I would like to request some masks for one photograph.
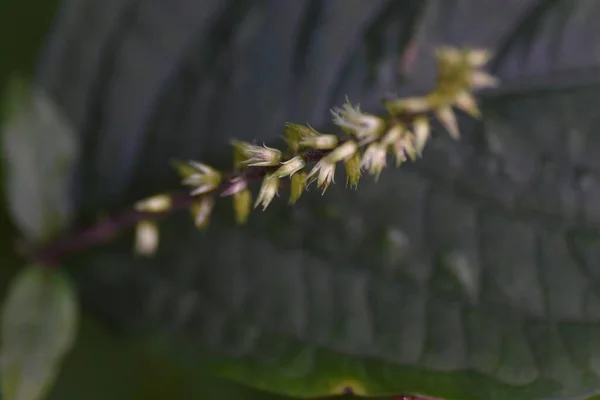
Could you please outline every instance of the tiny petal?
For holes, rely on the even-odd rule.
[[[194,217],[194,221],[195,225],[198,229],[206,228],[208,225],[210,220],[210,216],[214,207],[214,198],[211,196],[203,196],[200,200],[194,204],[191,208],[192,213]]]
[[[392,146],[393,150],[396,160],[396,167],[400,167],[403,163],[407,161],[407,153],[406,153],[404,144],[402,141],[398,141]]]
[[[294,205],[303,193],[306,187],[307,172],[299,172],[291,176],[291,185],[289,203]]]
[[[346,160],[344,164],[346,176],[347,176],[346,184],[347,188],[348,186],[352,189],[357,189],[358,184],[362,174],[361,163],[361,157],[360,153],[356,152],[353,156]]]
[[[370,174],[374,176],[377,181],[382,171],[386,165],[387,153],[386,146],[380,143],[373,143],[367,148],[363,157],[362,163],[362,167],[368,170]]]
[[[420,156],[430,136],[430,124],[426,116],[416,118],[413,122],[413,130],[415,137],[415,147],[416,151]]]
[[[475,118],[480,118],[481,114],[479,108],[475,99],[472,94],[466,91],[461,91],[455,98],[456,106],[470,115]]]
[[[493,76],[489,74],[482,71],[475,70],[470,73],[469,80],[472,87],[476,89],[485,88],[491,88],[499,86],[499,80]]]
[[[209,184],[203,184],[198,186],[193,190],[189,193],[193,196],[204,194],[208,193],[212,191],[216,188],[216,186]]]
[[[354,155],[358,150],[358,146],[356,142],[352,141],[346,141],[339,146],[330,153],[325,157],[329,162],[334,164],[338,162],[345,161]]]
[[[439,120],[443,126],[447,129],[453,139],[458,140],[460,136],[459,130],[455,115],[451,107],[450,106],[446,106],[436,110],[436,115]]]
[[[410,134],[412,135],[408,135],[403,138],[403,145],[405,154],[413,161],[417,161],[416,160],[419,154],[416,150],[415,143],[415,139],[414,135]]]
[[[270,166],[274,166],[279,164],[282,158],[282,154],[280,150],[268,147],[266,145],[260,146],[250,145],[245,148],[245,151],[249,158],[242,163],[243,164],[251,167]]]
[[[334,183],[335,170],[336,164],[332,161],[325,157],[318,162],[313,168],[307,176],[308,184],[312,183],[316,179],[317,179],[317,186],[323,189],[324,194],[326,190],[330,184]],[[314,177],[314,176],[318,174],[317,178]]]
[[[297,156],[289,160],[281,163],[281,167],[276,170],[271,176],[274,178],[281,178],[289,176],[293,176],[297,172],[305,167],[305,161],[301,156]]]
[[[247,221],[251,210],[252,204],[252,195],[249,189],[245,189],[245,190],[237,192],[233,195],[233,204],[235,215],[236,222],[240,225],[245,224]]]
[[[336,147],[338,143],[338,137],[335,135],[320,135],[316,136],[306,137],[299,142],[300,146],[310,147],[312,148],[326,150],[332,149]]]
[[[486,50],[478,49],[475,49],[467,51],[466,56],[466,61],[469,66],[473,68],[478,68],[483,66],[489,62],[492,57],[492,53]]]
[[[144,256],[150,256],[156,253],[159,242],[159,234],[157,226],[153,221],[144,220],[137,223],[136,228],[134,249],[135,253]]]
[[[171,208],[172,200],[170,196],[163,194],[161,195],[157,195],[140,201],[135,204],[134,208],[139,211],[144,212],[164,212]]]
[[[279,183],[279,179],[271,176],[267,174],[263,180],[262,186],[261,186],[258,197],[255,204],[255,208],[262,204],[264,211],[272,201],[277,194],[278,196]]]
[[[246,189],[248,185],[248,182],[246,178],[242,176],[237,176],[229,180],[229,184],[221,194],[221,197],[225,197],[233,195]]]
[[[390,146],[397,142],[397,141],[401,140],[407,129],[401,124],[396,124],[382,137],[381,143],[385,146]]]
[[[396,166],[398,167],[407,160],[407,156],[413,161],[415,161],[418,155],[415,146],[415,137],[412,133],[408,132],[404,136],[393,145],[393,151],[396,158]]]
[[[389,101],[385,104],[391,114],[404,113],[421,113],[429,111],[432,109],[433,105],[431,101],[428,97],[410,97],[412,98],[401,99]]]

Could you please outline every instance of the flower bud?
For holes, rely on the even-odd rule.
[[[377,181],[382,171],[386,167],[387,152],[386,148],[383,144],[379,143],[372,143],[366,150],[363,156],[362,165],[370,174],[374,176]]]
[[[159,234],[157,226],[153,221],[144,220],[137,223],[135,231],[135,237],[134,252],[142,256],[150,256],[154,255],[158,247],[159,241]]]
[[[460,91],[455,97],[455,102],[457,107],[465,112],[474,118],[480,118],[481,114],[479,108],[475,99],[472,94],[467,91]]]
[[[252,146],[250,143],[242,141],[236,140],[231,140],[231,144],[233,147],[233,151],[234,165],[236,169],[241,169],[245,167],[244,163],[250,156],[246,150],[248,146]]]
[[[362,174],[361,163],[361,156],[359,152],[356,152],[353,156],[346,160],[344,164],[346,176],[347,176],[346,185],[351,188],[356,189]]]
[[[391,100],[386,102],[386,107],[391,114],[396,114],[407,113],[412,114],[423,113],[431,110],[434,105],[434,103],[430,97],[411,97],[406,99]]]
[[[203,196],[199,201],[192,205],[191,210],[194,220],[195,225],[198,229],[202,229],[207,227],[209,223],[210,219],[214,206],[214,198],[211,196]]]
[[[247,222],[251,209],[252,194],[248,188],[238,192],[233,195],[233,207],[234,209],[236,222],[240,225],[244,224]]]
[[[415,137],[415,149],[418,155],[421,155],[426,143],[429,139],[430,135],[430,125],[428,120],[426,116],[416,117],[413,123],[413,130]]]
[[[196,188],[192,190],[191,195],[197,195],[206,193],[214,190],[221,184],[221,174],[214,169],[204,164],[193,161],[189,161],[185,168],[179,167],[179,172],[184,174],[182,184]]]
[[[266,175],[261,186],[254,208],[262,205],[264,211],[272,201],[277,194],[278,196],[279,183],[279,179],[275,178],[270,175]]]
[[[392,147],[394,154],[396,158],[396,166],[398,167],[407,160],[407,156],[413,161],[415,161],[418,155],[414,144],[415,140],[415,136],[411,133],[406,133],[401,139],[394,143]]]
[[[311,127],[307,126],[289,123],[286,123],[285,127],[284,136],[290,150],[294,153],[298,151],[300,145],[300,141],[306,138],[319,135],[319,133]]]
[[[167,211],[171,208],[172,201],[171,197],[165,194],[161,194],[140,201],[136,203],[134,207],[137,211],[146,212],[153,212],[158,213]]]
[[[297,156],[289,160],[281,163],[281,167],[276,170],[271,176],[275,178],[281,178],[291,176],[298,171],[305,167],[305,161],[301,156]]]
[[[390,146],[400,140],[406,132],[406,128],[401,124],[397,124],[390,128],[383,137],[381,141],[382,145],[386,146]]]
[[[266,145],[260,146],[251,145],[247,145],[244,149],[245,154],[248,154],[249,158],[242,163],[250,167],[273,166],[277,165],[281,162],[282,154],[280,150],[268,147]]]
[[[325,157],[329,162],[334,164],[341,161],[345,161],[354,155],[358,150],[358,146],[356,142],[352,141],[346,141],[339,146],[326,156]]]
[[[483,66],[488,63],[492,56],[491,52],[486,50],[478,49],[467,50],[465,57],[467,63],[470,67],[474,68],[478,68]]]
[[[328,159],[328,157],[324,157],[316,164],[307,176],[308,185],[316,179],[318,187],[323,189],[324,194],[326,190],[330,184],[334,183],[335,168],[336,166],[335,162]],[[318,175],[318,177],[314,176]]]
[[[335,108],[331,111],[333,118],[333,122],[346,132],[355,136],[361,140],[373,140],[379,136],[385,124],[382,119],[374,115],[361,112],[360,107],[359,106],[353,107],[350,103],[346,103],[342,108]]]
[[[491,75],[482,71],[475,70],[470,73],[469,80],[470,83],[473,88],[476,89],[492,88],[497,87],[499,83],[498,79]]]
[[[435,50],[435,55],[439,63],[450,66],[455,66],[460,63],[464,58],[463,54],[459,49],[452,47],[443,47]]]
[[[299,142],[300,146],[309,147],[316,149],[328,150],[336,147],[338,143],[338,136],[329,134],[327,135],[320,135],[316,136],[306,137]]]
[[[446,106],[436,109],[436,116],[440,122],[448,131],[451,137],[456,140],[460,139],[460,134],[457,121],[454,113],[451,106]]]
[[[294,205],[303,193],[306,187],[307,172],[299,172],[291,176],[291,183],[289,203]]]
[[[248,185],[247,179],[243,176],[237,176],[229,179],[229,184],[221,194],[221,197],[225,197],[233,195],[246,189]]]

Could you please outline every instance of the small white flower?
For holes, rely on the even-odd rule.
[[[192,171],[185,178],[181,183],[185,185],[194,187],[196,188],[192,190],[191,195],[197,195],[206,193],[214,190],[221,184],[221,174],[214,169],[204,164],[194,161],[190,161],[188,164]]]
[[[300,140],[299,144],[302,146],[309,147],[317,149],[327,150],[332,149],[336,147],[338,143],[338,138],[336,135],[326,134],[327,135],[322,135],[306,137]]]
[[[237,176],[229,180],[229,186],[221,193],[221,197],[225,197],[233,195],[245,190],[248,186],[248,182],[246,178],[242,176]]]
[[[242,163],[250,167],[270,166],[274,166],[279,164],[282,158],[282,154],[280,150],[268,147],[266,145],[260,146],[248,145],[244,150],[249,158]]]
[[[342,108],[335,108],[331,111],[334,123],[346,131],[354,135],[361,140],[372,140],[379,136],[384,125],[384,121],[380,118],[374,115],[361,112],[359,106],[353,107],[350,103],[346,103]]]
[[[332,182],[334,184],[334,179],[336,164],[325,157],[318,162],[313,168],[307,176],[308,184],[312,183],[316,178],[318,187],[323,189],[323,194]],[[315,177],[316,174],[319,177]]]
[[[338,162],[345,161],[352,157],[358,150],[358,146],[356,142],[352,141],[346,141],[335,149],[325,157],[329,162],[334,164]]]
[[[382,171],[386,167],[387,151],[386,146],[380,143],[372,143],[366,150],[363,156],[362,165],[371,175],[375,176],[376,181],[378,179]]]
[[[297,156],[287,161],[281,162],[282,166],[272,173],[272,177],[277,178],[281,178],[289,176],[293,176],[292,175],[305,167],[305,161],[301,156]]]
[[[140,201],[136,203],[134,207],[137,211],[146,212],[162,212],[166,211],[171,207],[172,201],[171,197],[167,195],[163,194],[161,195],[157,195]]]
[[[151,256],[156,252],[159,242],[159,234],[157,226],[154,222],[144,220],[137,223],[135,233],[135,253],[144,256]]]
[[[279,179],[271,176],[272,175],[266,175],[264,179],[261,187],[255,204],[255,208],[262,204],[264,211],[272,201],[277,194],[278,196],[279,183]]]

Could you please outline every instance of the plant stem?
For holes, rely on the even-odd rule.
[[[242,177],[250,183],[261,180],[268,172],[274,171],[278,167],[252,167],[241,171],[233,171],[225,174],[225,178],[219,187],[212,192],[198,196],[191,196],[188,191],[182,191],[169,194],[171,201],[170,208],[162,212],[149,212],[139,211],[133,208],[127,209],[121,212],[103,219],[96,224],[67,233],[46,243],[33,254],[33,261],[48,267],[57,267],[66,257],[94,246],[108,242],[117,236],[118,234],[144,220],[155,220],[178,211],[187,209],[197,202],[202,196],[213,195],[217,193],[222,194],[232,185],[231,181],[235,178]],[[328,151],[309,149],[300,154],[309,162],[316,162],[330,152]]]

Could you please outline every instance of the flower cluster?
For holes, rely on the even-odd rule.
[[[453,106],[476,118],[481,115],[473,94],[474,90],[497,86],[498,80],[480,69],[490,60],[490,54],[485,50],[444,48],[436,51],[438,74],[435,90],[424,96],[384,101],[388,115],[380,116],[362,111],[359,105],[354,106],[349,102],[331,111],[334,124],[341,128],[339,134],[321,132],[308,125],[286,124],[284,134],[287,148],[283,150],[236,140],[232,141],[234,168],[231,173],[224,174],[204,164],[192,161],[175,165],[182,179],[182,184],[191,188],[189,194],[196,199],[191,208],[197,227],[206,227],[213,208],[215,195],[232,198],[237,223],[246,223],[252,208],[252,196],[249,184],[258,179],[262,182],[253,206],[265,210],[279,194],[282,180],[287,180],[289,188],[289,203],[293,205],[313,182],[324,193],[333,182],[338,165],[343,165],[346,177],[346,186],[356,189],[364,171],[377,180],[388,163],[388,156],[395,158],[395,165],[399,166],[409,160],[414,161],[420,157],[430,137],[430,117],[435,116],[447,130],[453,139],[460,137]],[[138,225],[138,252],[150,254],[159,242],[147,219]],[[164,198],[151,198],[138,205],[142,211],[161,212],[169,205]]]

